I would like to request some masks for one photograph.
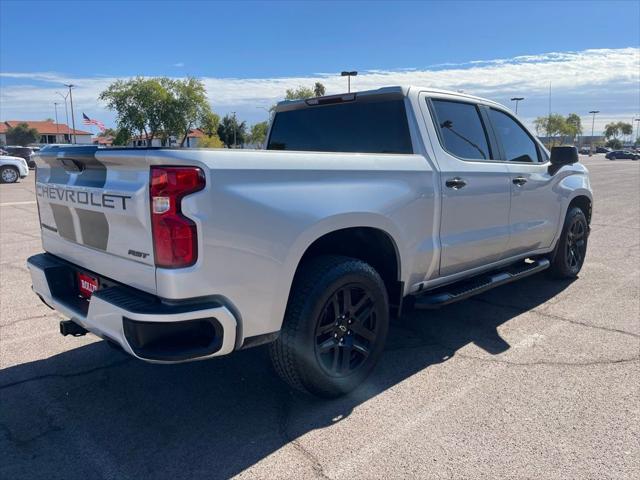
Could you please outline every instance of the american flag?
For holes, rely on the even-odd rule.
[[[101,131],[105,131],[105,127],[104,123],[98,120],[89,118],[84,112],[83,114],[83,124],[86,125],[94,125],[98,127]]]

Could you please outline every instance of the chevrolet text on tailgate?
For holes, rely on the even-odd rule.
[[[588,171],[580,164],[574,147],[556,147],[550,153],[505,107],[488,100],[457,93],[412,87],[389,88],[278,104],[264,151],[238,150],[131,149],[62,146],[42,149],[37,158],[36,187],[44,252],[28,259],[34,291],[45,303],[70,318],[59,323],[62,335],[93,333],[145,361],[167,363],[204,359],[267,343],[277,373],[294,388],[329,398],[351,391],[366,378],[382,355],[390,318],[400,315],[403,304],[422,309],[436,308],[544,270],[559,278],[576,277],[585,259],[592,205]]]

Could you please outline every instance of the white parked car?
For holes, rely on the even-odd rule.
[[[0,183],[14,183],[23,178],[28,177],[29,169],[26,160],[20,157],[5,155],[0,155]]]

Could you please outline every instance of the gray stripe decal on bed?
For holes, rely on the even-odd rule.
[[[65,206],[54,204],[50,204],[50,205],[59,235],[64,238],[73,242],[77,242],[71,210]]]
[[[108,241],[109,231],[109,227],[108,222],[104,213],[81,209],[76,209],[76,213],[78,216],[83,242],[85,245],[102,250],[106,250]]]

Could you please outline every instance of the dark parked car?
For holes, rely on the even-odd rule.
[[[8,155],[13,156],[20,157],[26,160],[27,164],[30,169],[34,169],[36,165],[34,160],[31,158],[34,152],[32,148],[28,147],[16,146],[5,146],[3,150],[7,151]]]
[[[608,147],[604,147],[598,146],[600,147],[596,147],[596,153],[606,153],[604,154],[611,152],[611,149],[607,148]]]
[[[615,150],[605,155],[606,158],[611,160],[620,159],[629,159],[636,160],[640,159],[640,154],[634,152],[629,150]]]

